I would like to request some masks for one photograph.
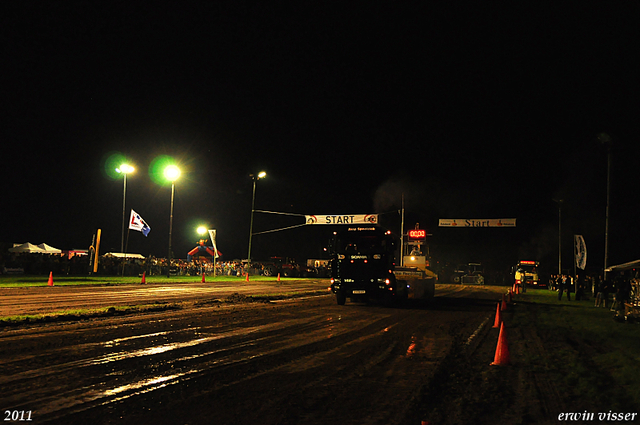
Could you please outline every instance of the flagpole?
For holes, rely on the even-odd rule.
[[[575,234],[574,233],[573,248],[573,256],[574,262],[573,260],[574,266],[574,277],[576,276],[577,270],[576,271],[577,264],[576,266],[578,258],[577,257],[577,251],[576,246],[577,238]]]
[[[130,231],[130,227],[127,231],[126,243],[124,253],[122,269],[122,275],[124,278],[124,274],[126,259],[126,255],[128,248],[128,242]]]

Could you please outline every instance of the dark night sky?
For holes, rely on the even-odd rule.
[[[554,6],[517,3],[499,6],[471,3],[398,7],[390,2],[298,2],[285,5],[272,2],[163,2],[153,5],[125,1],[44,3],[2,1],[0,35],[2,54],[2,208],[1,243],[44,242],[62,249],[87,248],[97,228],[103,229],[102,252],[119,250],[122,213],[122,180],[108,177],[104,160],[117,151],[128,157],[138,170],[128,178],[127,207],[137,210],[153,228],[148,238],[132,231],[128,251],[166,256],[168,241],[170,188],[153,183],[148,167],[158,155],[170,155],[180,162],[184,174],[176,184],[173,247],[182,259],[198,239],[194,229],[202,221],[219,230],[218,244],[226,259],[247,257],[252,182],[248,175],[266,169],[268,177],[257,184],[256,209],[307,214],[384,213],[382,223],[399,232],[399,194],[405,192],[408,226],[418,222],[431,233],[432,255],[448,260],[498,262],[496,258],[534,257],[557,265],[557,198],[564,199],[563,228],[566,263],[570,262],[572,233],[584,234],[589,250],[588,266],[602,266],[606,193],[606,151],[596,136],[605,131],[614,137],[611,201],[610,264],[640,259],[636,163],[639,151],[640,83],[638,4],[630,2]],[[280,254],[303,259],[319,255],[331,228],[307,227],[254,237],[254,258]],[[438,229],[437,218],[494,218],[517,217],[517,229]],[[255,232],[301,223],[300,217],[255,214]]]

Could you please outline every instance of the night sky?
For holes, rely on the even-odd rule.
[[[609,265],[639,259],[637,213],[640,208],[637,169],[640,134],[640,29],[637,2],[578,2],[568,5],[452,3],[405,7],[388,2],[156,2],[1,2],[0,44],[2,51],[2,197],[0,239],[4,249],[18,242],[46,243],[62,249],[87,249],[98,227],[103,233],[101,252],[120,251],[123,183],[107,165],[112,154],[125,155],[137,169],[127,180],[127,214],[133,207],[153,228],[147,238],[137,231],[129,234],[128,252],[167,256],[171,186],[157,184],[150,174],[150,164],[162,154],[175,158],[184,172],[176,184],[173,238],[175,256],[183,259],[199,238],[194,229],[202,222],[218,230],[218,247],[226,261],[247,256],[253,173],[266,170],[268,177],[257,182],[256,209],[299,214],[381,214],[381,224],[398,233],[401,193],[405,195],[406,225],[427,228],[434,260],[456,262],[481,261],[499,268],[526,256],[558,269],[558,199],[562,199],[563,263],[571,264],[571,235],[583,234],[589,251],[587,265],[594,270],[603,265],[607,169],[607,150],[596,137],[603,131],[612,136],[610,242]],[[303,226],[296,229],[254,236],[252,257],[293,256],[300,261],[320,255],[334,226]],[[517,218],[517,229],[438,229],[438,218]],[[257,232],[304,223],[304,217],[256,213],[253,231]]]

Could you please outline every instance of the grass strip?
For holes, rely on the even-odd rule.
[[[615,411],[637,412],[640,405],[640,387],[638,383],[640,366],[640,339],[638,335],[640,328],[637,322],[627,322],[614,320],[615,313],[606,308],[594,308],[594,300],[569,301],[565,299],[558,301],[556,291],[537,289],[517,296],[516,301],[521,307],[515,309],[512,325],[523,328],[533,327],[543,343],[545,350],[543,357],[524,352],[529,370],[533,372],[545,372],[553,375],[559,392],[567,397],[568,404],[576,411],[602,412]]]

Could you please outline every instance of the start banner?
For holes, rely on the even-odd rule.
[[[322,225],[339,224],[378,224],[378,214],[364,214],[362,215],[305,215],[306,224],[318,224]]]
[[[516,218],[503,218],[501,219],[439,219],[439,227],[457,227],[461,228],[480,227],[516,227]]]

